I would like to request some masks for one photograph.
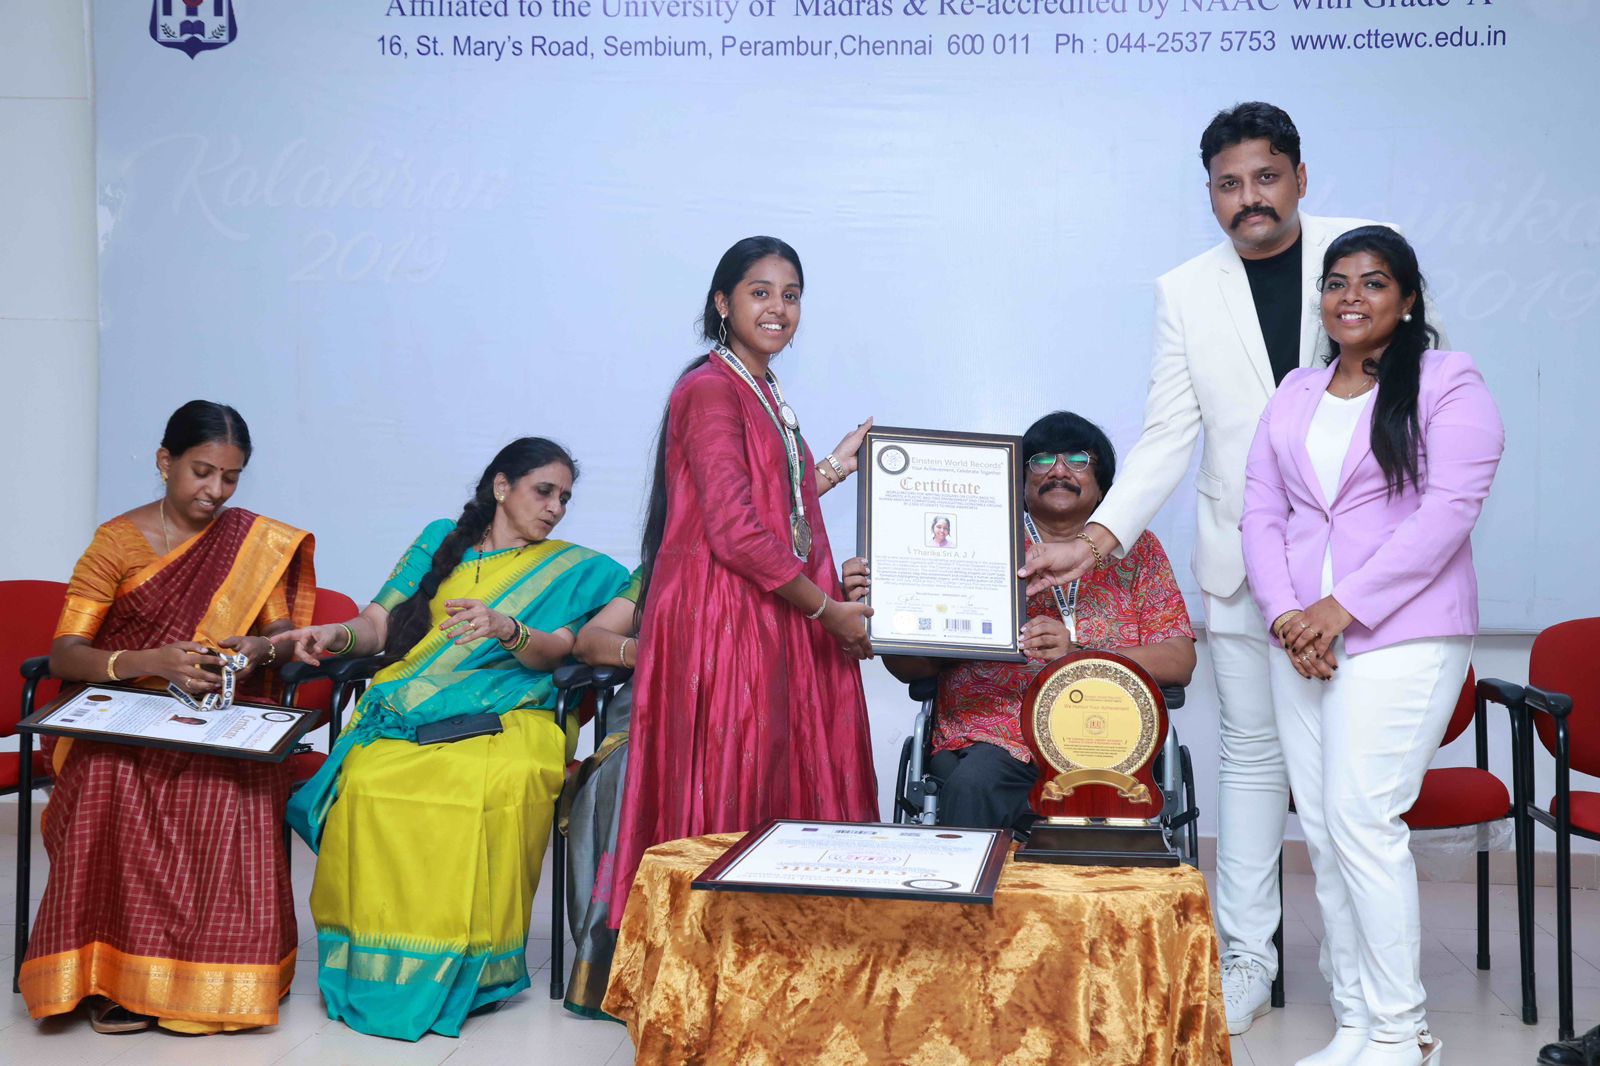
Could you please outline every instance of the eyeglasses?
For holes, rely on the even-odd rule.
[[[1056,453],[1040,452],[1029,457],[1027,461],[1029,468],[1034,472],[1040,474],[1050,473],[1058,461],[1064,463],[1068,470],[1079,473],[1087,471],[1094,461],[1094,457],[1082,450],[1068,453]]]

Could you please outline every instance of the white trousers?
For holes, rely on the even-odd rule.
[[[1276,877],[1290,790],[1274,710],[1269,663],[1271,654],[1283,655],[1270,643],[1266,626],[1246,582],[1231,597],[1204,596],[1208,642],[1220,703],[1220,755],[1217,852],[1214,907],[1223,958],[1251,959],[1262,964],[1270,975],[1276,975],[1279,960],[1271,941],[1279,921],[1280,905]]]
[[[1409,641],[1353,656],[1344,654],[1342,638],[1335,643],[1338,670],[1329,682],[1301,678],[1280,648],[1271,659],[1271,680],[1289,778],[1316,878],[1316,892],[1325,930],[1319,966],[1332,987],[1332,1008],[1338,1024],[1368,1028],[1376,1040],[1412,1040],[1424,1027],[1425,994],[1420,977],[1421,933],[1416,872],[1409,846],[1410,830],[1400,818],[1416,801],[1425,771],[1437,751],[1457,701],[1468,668],[1473,642],[1468,636]]]

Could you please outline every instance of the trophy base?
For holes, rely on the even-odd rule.
[[[1180,857],[1172,846],[1166,831],[1160,824],[1138,825],[1081,824],[1063,825],[1040,819],[1030,832],[1029,839],[1016,854],[1017,860],[1091,866],[1170,868],[1180,864]]]

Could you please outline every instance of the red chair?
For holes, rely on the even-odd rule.
[[[56,698],[60,685],[52,680],[23,676],[23,662],[51,644],[65,598],[66,584],[54,581],[13,580],[0,582],[0,600],[5,609],[0,612],[0,736],[18,736],[19,751],[0,753],[0,795],[18,795],[15,903],[15,969],[18,973],[26,944],[30,902],[32,789],[49,781],[51,769],[43,753],[33,751],[31,734],[17,734],[16,725],[36,705]]]
[[[1572,992],[1571,835],[1600,841],[1600,791],[1572,791],[1571,770],[1600,778],[1600,656],[1594,651],[1600,638],[1600,617],[1562,622],[1542,631],[1534,641],[1529,662],[1529,685],[1523,689],[1486,679],[1482,684],[1491,699],[1509,706],[1513,715],[1515,816],[1518,864],[1518,905],[1522,950],[1523,1019],[1530,1024],[1537,1020],[1534,984],[1533,934],[1533,822],[1539,822],[1556,833],[1557,964],[1558,968],[1558,1040],[1570,1040],[1574,1035]],[[1534,800],[1533,734],[1555,758],[1555,797],[1543,807]]]
[[[1448,745],[1473,725],[1475,734],[1475,767],[1435,767],[1425,772],[1418,799],[1401,817],[1413,831],[1437,830],[1487,824],[1514,816],[1512,798],[1503,782],[1488,770],[1488,741],[1484,699],[1470,666],[1441,745]],[[1477,968],[1490,969],[1489,936],[1489,852],[1477,851]],[[1281,962],[1273,986],[1273,1005],[1283,1007],[1282,920],[1274,938]]]
[[[284,699],[288,705],[318,712],[317,729],[326,724],[329,728],[328,741],[330,747],[341,730],[344,707],[334,706],[335,684],[320,671],[300,664],[286,665],[281,673],[286,684]],[[350,597],[338,591],[319,587],[316,591],[311,624],[318,625],[347,621],[358,613],[358,608]],[[326,755],[301,744],[288,760],[296,787],[310,779],[326,761]],[[345,701],[345,691],[339,691],[340,703]]]

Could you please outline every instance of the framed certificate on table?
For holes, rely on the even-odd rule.
[[[63,696],[18,724],[19,731],[144,746],[274,763],[284,761],[297,741],[316,724],[317,713],[279,705],[235,703],[219,711],[196,711],[163,692],[123,687],[90,685],[77,692]]]
[[[700,889],[990,904],[1012,839],[1009,830],[972,829],[906,824],[812,822],[774,818],[744,836],[691,883]]]
[[[1019,633],[1026,618],[1024,583],[1016,576],[1022,561],[1021,437],[874,426],[865,439],[859,456],[858,553],[871,566],[870,638],[876,653],[1024,662]]]

